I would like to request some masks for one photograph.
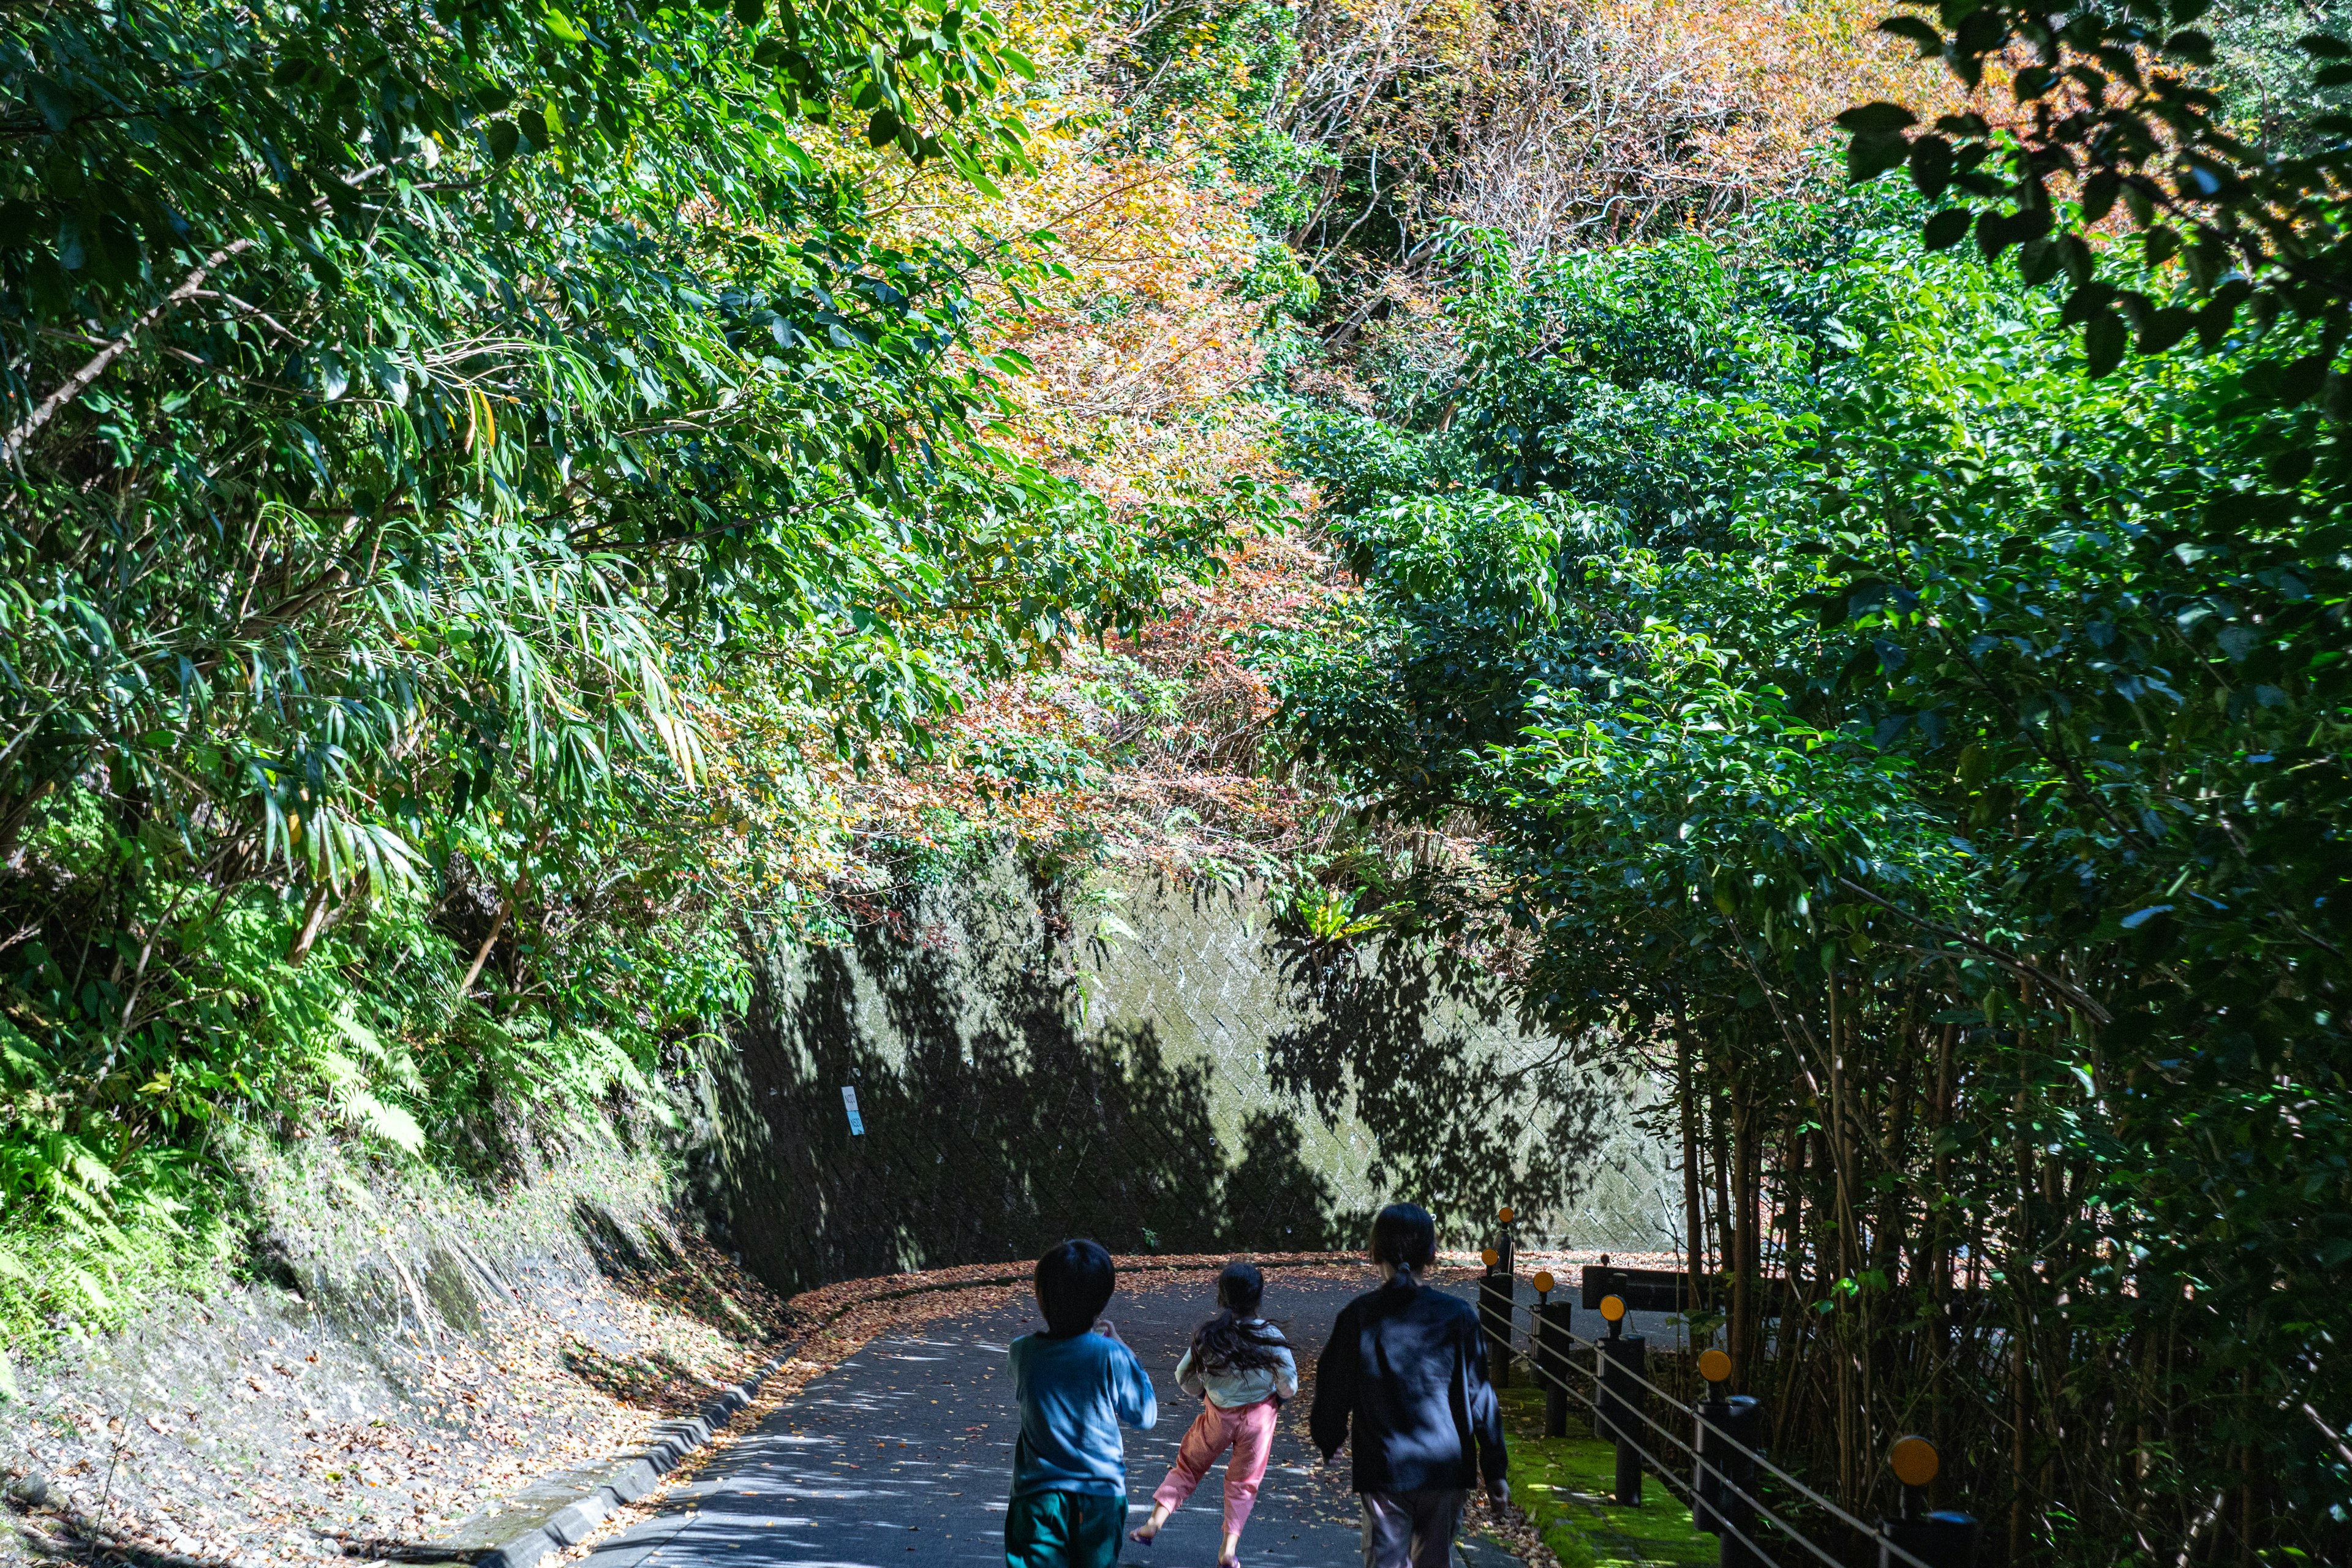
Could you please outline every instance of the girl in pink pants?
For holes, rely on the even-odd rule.
[[[1155,1493],[1152,1515],[1129,1535],[1139,1544],[1150,1545],[1171,1513],[1190,1498],[1219,1455],[1228,1450],[1219,1568],[1238,1564],[1238,1542],[1267,1467],[1277,1407],[1298,1390],[1294,1359],[1280,1332],[1256,1314],[1263,1291],[1262,1275],[1253,1265],[1238,1262],[1227,1266],[1219,1279],[1220,1312],[1199,1329],[1175,1373],[1181,1386],[1204,1400],[1203,1410],[1184,1436],[1176,1463]]]

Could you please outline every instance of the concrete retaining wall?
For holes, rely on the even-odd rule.
[[[1664,1152],[1634,1122],[1656,1089],[1639,1069],[1574,1059],[1560,1041],[1520,1028],[1492,985],[1445,973],[1395,942],[1325,945],[1283,934],[1259,889],[1221,889],[1154,879],[1040,886],[1008,858],[923,893],[898,931],[877,930],[847,946],[770,945],[752,1018],[713,1077],[710,1183],[746,1263],[780,1289],[890,1270],[1031,1255],[1062,1235],[1088,1234],[1124,1252],[1357,1246],[1370,1210],[1395,1196],[1427,1204],[1458,1241],[1474,1240],[1498,1204],[1515,1203],[1537,1242],[1640,1249],[1667,1246],[1679,1190]],[[854,1089],[864,1131],[852,1132],[843,1089]]]

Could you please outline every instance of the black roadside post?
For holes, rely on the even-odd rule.
[[[1515,1306],[1515,1279],[1503,1268],[1503,1256],[1497,1248],[1488,1247],[1481,1254],[1487,1269],[1479,1285],[1479,1312],[1482,1330],[1486,1337],[1490,1381],[1498,1389],[1510,1387],[1510,1332]]]
[[[1599,1309],[1609,1325],[1608,1336],[1601,1344],[1600,1415],[1616,1448],[1614,1500],[1621,1506],[1639,1507],[1642,1500],[1643,1464],[1637,1448],[1642,1395],[1637,1379],[1646,1374],[1646,1340],[1622,1334],[1626,1307],[1622,1298],[1612,1294],[1603,1299]]]
[[[1936,1447],[1924,1437],[1910,1435],[1897,1439],[1889,1451],[1889,1462],[1904,1489],[1900,1519],[1880,1521],[1879,1568],[1911,1568],[1890,1549],[1899,1547],[1932,1568],[1975,1568],[1979,1533],[1979,1523],[1971,1515],[1948,1510],[1928,1511],[1927,1489],[1939,1472],[1940,1459]]]
[[[1749,1500],[1757,1497],[1761,1479],[1754,1455],[1762,1452],[1764,1427],[1760,1403],[1756,1397],[1734,1394],[1726,1401],[1730,1407],[1726,1426],[1728,1436],[1741,1447],[1729,1453],[1722,1468],[1731,1484],[1725,1488],[1718,1510],[1727,1528],[1723,1531],[1718,1561],[1721,1568],[1772,1568],[1769,1560],[1746,1543],[1758,1538],[1757,1506]]]
[[[1538,1271],[1532,1280],[1541,1298],[1535,1310],[1536,1331],[1533,1361],[1545,1393],[1545,1436],[1564,1437],[1567,1434],[1568,1394],[1567,1380],[1570,1374],[1570,1351],[1572,1342],[1572,1304],[1567,1300],[1553,1300],[1550,1296],[1558,1282],[1549,1271]]]
[[[1615,1428],[1610,1418],[1611,1402],[1609,1394],[1610,1357],[1605,1345],[1620,1335],[1623,1305],[1614,1297],[1603,1295],[1592,1304],[1602,1312],[1607,1330],[1603,1342],[1594,1347],[1592,1372],[1595,1384],[1591,1402],[1594,1436],[1601,1442],[1616,1442]]]
[[[1699,1372],[1708,1385],[1707,1396],[1697,1405],[1696,1502],[1693,1512],[1696,1528],[1719,1535],[1718,1563],[1722,1568],[1768,1568],[1767,1562],[1747,1543],[1754,1539],[1755,1508],[1750,1501],[1758,1484],[1757,1468],[1749,1454],[1755,1451],[1762,1432],[1760,1405],[1752,1396],[1726,1394],[1725,1388],[1733,1369],[1728,1355],[1712,1348],[1699,1356]]]
[[[1697,1403],[1696,1422],[1693,1528],[1706,1533],[1722,1533],[1717,1512],[1719,1493],[1718,1471],[1729,1450],[1714,1434],[1728,1418],[1730,1406],[1725,1387],[1732,1371],[1728,1356],[1719,1349],[1709,1349],[1698,1356],[1698,1371],[1706,1386],[1706,1395]]]

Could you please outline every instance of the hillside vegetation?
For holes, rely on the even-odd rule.
[[[1049,879],[1118,858],[1192,877],[1268,880],[1309,941],[1422,942],[1510,981],[1532,1021],[1670,1081],[1691,1268],[1785,1459],[1854,1509],[1894,1505],[1885,1442],[1927,1431],[1997,1562],[2299,1562],[2352,1552],[2352,1376],[2338,1345],[2352,1265],[2352,1131],[2347,1125],[2347,616],[2352,26],[2330,6],[1858,5],[1855,0],[1029,2],[300,1],[282,7],[54,0],[1,21],[0,405],[0,1326],[18,1356],[120,1321],[142,1295],[247,1269],[255,1216],[237,1173],[258,1152],[320,1131],[494,1184],[520,1147],[633,1101],[745,1016],[755,942],[902,921],[908,889],[1008,844]]]

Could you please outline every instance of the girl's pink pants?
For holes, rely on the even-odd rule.
[[[1223,1493],[1223,1531],[1232,1535],[1241,1531],[1252,1510],[1268,1463],[1277,1405],[1272,1399],[1228,1409],[1208,1401],[1182,1440],[1176,1463],[1154,1494],[1154,1502],[1174,1511],[1190,1498],[1219,1455],[1230,1447]]]

